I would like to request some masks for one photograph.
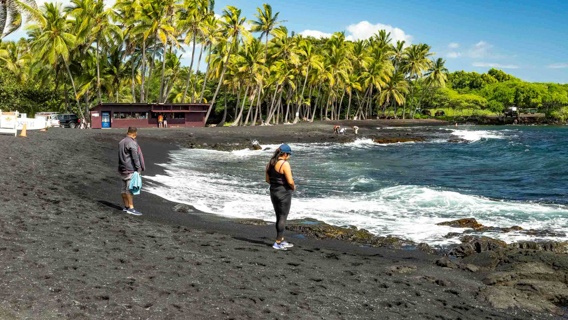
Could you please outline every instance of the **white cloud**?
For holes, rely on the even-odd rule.
[[[548,64],[547,68],[557,69],[568,68],[568,63],[557,63],[549,65]]]
[[[361,21],[361,22],[347,26],[346,40],[354,41],[359,40],[367,39],[378,33],[380,30],[384,30],[389,33],[393,43],[400,41],[405,41],[407,45],[411,43],[412,37],[404,32],[402,29],[391,26],[378,23],[379,24],[372,24],[367,21]],[[304,36],[310,36],[318,38],[330,38],[333,34],[315,30],[305,30],[299,33]]]
[[[470,48],[468,52],[468,56],[472,58],[481,58],[486,57],[490,55],[490,50],[494,46],[484,41],[480,41],[472,47]]]
[[[460,47],[459,43],[454,43],[456,42],[448,44],[448,48],[452,49],[456,49]]]
[[[461,56],[462,55],[461,52],[448,52],[446,55],[447,58],[457,58]]]
[[[300,35],[307,37],[322,38],[331,38],[332,34],[319,31],[315,30],[305,30],[301,32],[300,31]]]
[[[478,67],[482,67],[487,68],[487,67],[491,68],[508,69],[517,69],[520,67],[516,65],[506,64],[493,63],[483,62],[475,62],[471,64],[473,65],[471,66]]]
[[[388,33],[390,33],[393,43],[395,43],[398,41],[405,41],[408,45],[412,40],[412,36],[406,34],[402,29],[391,26],[378,23],[379,24],[372,24],[367,21],[362,21],[358,23],[350,25],[346,28],[349,34],[346,38],[349,40],[362,40],[367,39],[378,33],[380,30],[384,30]]]

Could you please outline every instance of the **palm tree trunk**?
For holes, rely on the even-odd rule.
[[[158,100],[159,104],[160,103],[164,102],[165,99],[164,98],[165,88],[164,90],[165,82],[165,78],[166,58],[166,50],[167,52],[166,45],[170,42],[168,41],[167,41],[165,46],[164,44],[164,50],[162,62],[161,78],[160,83],[160,90]]]
[[[345,120],[349,120],[350,111],[352,99],[352,93],[350,93],[348,92],[349,97],[348,100],[348,104],[347,111],[345,116]]]
[[[237,100],[235,105],[233,119],[236,119],[238,111],[239,111],[240,100],[241,98],[242,87],[240,84],[238,87],[237,98]]]
[[[315,115],[317,110],[317,106],[320,99],[321,93],[321,85],[322,87],[321,83],[318,87],[318,94],[316,98],[315,104],[314,105],[314,109],[313,109],[311,118],[310,122],[313,122],[315,118]]]
[[[64,63],[69,76],[71,81],[72,87],[74,93],[75,101],[76,101],[78,110],[80,114],[79,116],[82,118],[84,118],[84,114],[82,109],[80,105],[80,101],[79,101],[74,80],[68,64],[64,59]]]
[[[301,111],[300,110],[303,105],[305,88],[306,88],[310,68],[309,64],[308,67],[306,71],[306,74],[302,88],[302,90],[300,96],[300,103],[298,107],[299,109],[298,111]],[[296,123],[299,121],[299,112],[296,115],[296,116],[293,123],[295,124]]]
[[[254,97],[251,100],[251,102],[249,106],[249,110],[248,110],[246,118],[244,124],[244,126],[248,125],[249,117],[250,119],[251,110],[253,109],[254,101],[256,100],[256,96],[252,96]]]
[[[345,89],[342,94],[342,96],[339,103],[337,115],[337,120],[341,119],[340,118],[341,111],[342,107],[342,105],[346,91]]]
[[[287,97],[286,112],[284,118],[283,123],[289,123],[288,119],[289,117],[289,113],[291,98],[292,92],[290,89],[290,93],[289,91]]]
[[[100,77],[100,71],[99,52],[99,42],[98,37],[97,35],[96,54],[96,59],[97,79],[97,88],[98,100],[98,104],[101,104],[102,100],[101,88]]]
[[[225,86],[224,91],[224,99],[225,97],[224,105],[224,109],[223,116],[221,122],[216,125],[220,127],[224,126],[225,122],[226,122],[227,112],[228,107],[227,106],[227,89]]]
[[[274,105],[276,100],[276,96],[278,95],[279,87],[279,83],[276,83],[275,91],[274,92],[271,103],[271,108],[270,106],[269,111],[265,123],[268,125],[272,119],[275,109]]]
[[[145,96],[144,92],[145,87],[146,59],[146,44],[144,39],[143,41],[142,61],[141,72],[141,78],[140,97],[140,102],[144,102],[145,100]]]
[[[196,32],[194,31],[192,38],[192,44],[193,46],[192,51],[192,55],[189,68],[187,81],[185,86],[184,91],[182,98],[182,103],[185,103],[185,100],[187,92],[189,87],[192,74],[192,70],[194,59],[195,52],[196,36]],[[192,100],[193,102],[193,98],[192,96]]]
[[[197,75],[198,75],[200,70],[199,70],[203,52],[203,46],[200,46],[200,51],[196,68],[196,81],[192,82],[192,85],[191,92],[194,93],[197,81]],[[196,94],[193,94],[192,95],[191,103],[195,103]],[[204,80],[205,82],[205,79]]]
[[[258,113],[259,113],[259,109],[261,108],[261,104],[262,86],[261,88],[262,82],[259,82],[258,89],[258,93],[257,102],[254,115],[254,118],[251,125],[254,126],[256,125]]]
[[[204,81],[202,87],[201,93],[199,99],[199,103],[202,103],[205,90],[210,70],[209,66],[209,62],[207,62],[206,73],[205,71]],[[211,46],[210,44],[209,49]],[[208,51],[207,49],[206,51]]]
[[[214,105],[217,96],[223,81],[224,75],[227,69],[232,50],[230,48],[229,51],[227,55],[227,57],[223,66],[222,72],[220,76],[219,82],[208,109],[205,119],[204,123],[207,123],[210,113]]]
[[[155,61],[156,49],[152,52],[151,64],[148,73],[148,78],[147,85],[148,87],[145,93],[146,93],[146,101],[150,100],[149,99],[151,81],[150,81],[154,72],[155,65]],[[156,47],[159,41],[158,40],[158,34],[156,30],[154,42],[154,46]],[[164,54],[165,56],[165,51]]]
[[[250,90],[250,86],[248,83],[244,93],[242,104],[240,108],[238,116],[235,119],[232,126],[238,126],[240,123],[244,109],[246,102],[248,94],[249,88]]]

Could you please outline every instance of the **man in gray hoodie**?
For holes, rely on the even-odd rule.
[[[140,147],[136,141],[137,133],[137,127],[128,127],[127,136],[119,142],[118,159],[118,170],[121,176],[122,184],[121,194],[124,204],[123,211],[133,215],[142,215],[142,213],[134,209],[133,196],[129,189],[130,181],[134,172],[140,173],[145,170],[144,158]]]

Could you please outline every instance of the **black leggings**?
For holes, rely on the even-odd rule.
[[[271,199],[276,215],[276,222],[277,240],[281,240],[283,237],[283,233],[285,229],[286,220],[291,208],[292,190],[287,188],[283,186],[279,186],[274,188],[270,187],[270,193]]]

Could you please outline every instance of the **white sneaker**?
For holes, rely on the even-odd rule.
[[[142,214],[142,213],[138,211],[133,208],[129,209],[127,211],[128,215],[129,214],[137,216],[141,216]]]
[[[291,248],[295,246],[291,243],[285,242],[287,241],[282,241],[280,244],[280,245],[285,247],[286,248]]]
[[[287,250],[287,248],[280,243],[275,242],[272,247],[277,250]]]

